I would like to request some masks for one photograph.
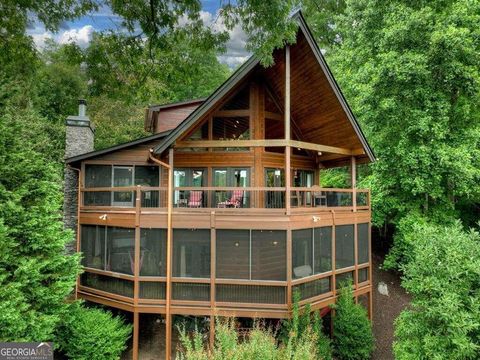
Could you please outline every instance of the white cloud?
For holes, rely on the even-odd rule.
[[[91,39],[94,29],[92,25],[86,25],[81,28],[77,29],[73,29],[65,31],[59,35],[58,42],[61,44],[71,43],[73,42],[77,44],[82,47],[87,46]]]

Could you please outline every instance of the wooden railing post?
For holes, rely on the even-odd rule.
[[[355,212],[357,211],[357,207],[356,178],[356,159],[353,155],[351,158],[351,177],[352,197],[352,201],[353,211]]]
[[[285,110],[284,115],[285,139],[289,145],[291,135],[290,134],[290,48],[288,44],[285,48]],[[286,194],[285,198],[286,206],[286,214],[290,216],[291,208],[291,193],[290,189],[291,185],[291,175],[290,171],[291,167],[291,148],[288,144],[285,148],[285,180]]]

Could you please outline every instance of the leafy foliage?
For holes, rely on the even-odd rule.
[[[480,355],[479,339],[480,329],[479,315],[480,311],[480,295],[479,291],[480,275],[480,233],[472,231],[464,231],[460,222],[447,226],[442,226],[427,224],[418,224],[411,229],[417,239],[412,245],[412,259],[402,266],[404,277],[402,285],[413,297],[411,308],[404,310],[396,321],[394,351],[396,359],[478,359]]]
[[[131,325],[126,325],[121,317],[113,316],[111,312],[98,308],[87,308],[78,302],[74,302],[69,307],[57,331],[57,341],[61,350],[69,359],[80,360],[110,360],[119,359],[122,352],[126,347],[126,342],[130,336],[131,332]]]
[[[235,328],[235,319],[227,319],[223,321],[217,319],[215,331],[215,346],[209,353],[204,346],[201,332],[195,331],[191,337],[184,329],[180,329],[180,334],[183,350],[177,356],[177,358],[186,360],[209,359],[230,359],[234,360],[247,359],[293,360],[312,360],[325,359],[317,355],[317,337],[309,328],[302,337],[282,345],[277,345],[274,335],[270,329],[264,329],[257,323],[254,328],[245,339],[240,340]]]
[[[408,2],[397,0],[380,1],[374,0],[347,1],[326,3],[323,14],[313,11],[307,13],[317,35],[326,45],[328,59],[340,84],[361,123],[379,159],[373,166],[369,181],[373,197],[373,220],[376,225],[397,224],[412,211],[439,223],[466,213],[480,202],[478,181],[480,177],[480,111],[479,107],[480,59],[477,55],[480,50],[479,35],[480,5],[478,1],[459,0]],[[316,9],[315,1],[304,1],[308,9]],[[392,263],[397,268],[401,263]]]
[[[336,302],[334,306],[335,312],[333,337],[334,353],[340,360],[369,360],[374,348],[374,341],[371,324],[368,318],[366,310],[359,304],[355,304],[353,296],[351,284],[343,284]]]
[[[73,240],[72,233],[64,230],[61,218],[61,168],[55,165],[40,152],[34,149],[35,139],[39,140],[37,147],[47,149],[47,145],[42,142],[42,136],[32,137],[28,130],[37,116],[33,114],[9,113],[0,116],[0,340],[5,341],[44,341],[53,339],[53,332],[66,308],[65,299],[72,291],[80,268],[78,255],[65,255],[65,245]]]

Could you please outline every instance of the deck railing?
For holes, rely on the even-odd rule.
[[[194,209],[286,209],[286,187],[175,187],[173,193],[173,207],[181,210]],[[315,186],[311,187],[290,187],[290,208],[306,209],[311,208],[338,208],[347,210],[354,208],[360,210],[369,209],[370,203],[370,197],[369,190],[363,189],[352,189],[322,188]],[[166,208],[168,189],[164,187],[146,187],[138,186],[136,187],[95,188],[81,188],[81,201],[82,207],[112,207],[131,208],[135,207],[136,190],[141,192],[141,208]]]

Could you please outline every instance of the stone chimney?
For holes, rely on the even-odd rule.
[[[86,114],[86,100],[79,100],[79,113],[75,116],[68,116],[66,120],[66,136],[65,157],[66,159],[84,154],[94,150],[94,129],[89,118]],[[77,217],[78,195],[78,171],[66,164],[64,174],[64,222],[65,228],[73,230],[76,235],[77,229]],[[69,249],[75,251],[75,245],[73,242]]]

